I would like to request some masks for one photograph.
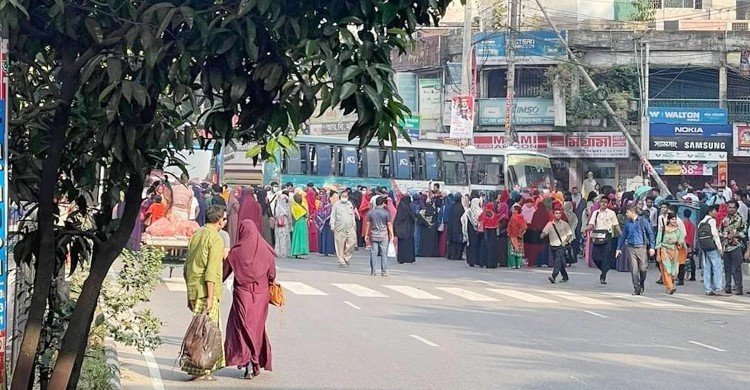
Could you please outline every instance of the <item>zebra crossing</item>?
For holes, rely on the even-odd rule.
[[[555,289],[527,289],[522,290],[505,287],[488,287],[475,285],[470,287],[444,286],[414,287],[416,286],[388,284],[373,286],[366,286],[355,283],[333,283],[314,286],[298,281],[279,281],[289,295],[304,297],[346,296],[367,299],[410,298],[416,301],[436,302],[454,300],[482,303],[524,304],[549,306],[570,305],[591,308],[595,307],[603,309],[622,307],[627,305],[655,309],[697,310],[750,311],[750,301],[742,298],[710,298],[687,294],[678,294],[670,296],[634,296],[624,292],[582,291]],[[180,278],[162,279],[168,290],[179,292],[186,291],[184,280]],[[225,289],[231,290],[233,281],[230,277],[224,284]]]

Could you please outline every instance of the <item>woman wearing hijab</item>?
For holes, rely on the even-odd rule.
[[[244,378],[249,379],[260,374],[260,368],[272,371],[271,347],[266,330],[269,302],[269,284],[274,282],[276,275],[274,252],[270,245],[263,238],[252,221],[244,220],[239,229],[238,242],[233,246],[227,259],[224,263],[224,281],[230,274],[234,273],[233,294],[233,301],[228,317],[224,347],[227,366],[234,366],[245,369]]]
[[[466,252],[467,262],[469,266],[473,267],[480,264],[480,255],[481,243],[480,224],[479,219],[482,213],[481,202],[481,198],[473,198],[470,203],[470,207],[465,212],[462,218],[462,225],[464,240],[467,244]]]
[[[524,237],[527,230],[527,225],[525,220],[521,213],[521,206],[517,205],[514,205],[513,210],[513,214],[510,219],[508,226],[508,237],[509,241],[508,250],[508,267],[514,269],[519,269],[524,265],[525,253]]]
[[[350,191],[350,200],[354,208],[357,212],[355,214],[357,245],[357,247],[365,247],[364,237],[359,233],[362,232],[362,220],[359,216],[359,210],[362,203],[362,192],[358,189],[355,191],[351,191],[350,189],[346,189]]]
[[[319,199],[319,194],[315,190],[308,189],[306,199],[308,207],[308,246],[310,252],[319,252],[319,228],[317,224],[317,215],[319,211],[320,202]]]
[[[274,231],[275,237],[275,252],[277,256],[284,258],[289,256],[291,247],[291,232],[292,224],[290,200],[286,190],[283,190],[278,196],[275,205],[274,215],[275,221],[275,227]]]
[[[418,214],[417,218],[421,231],[421,246],[420,255],[423,257],[438,257],[437,215],[437,211],[432,202],[432,199],[427,198],[425,202],[425,206]]]
[[[250,220],[254,222],[259,231],[262,231],[263,227],[263,220],[261,206],[255,196],[255,191],[251,186],[244,189],[239,208],[238,217],[239,224],[241,225],[244,220]]]
[[[497,212],[499,217],[498,238],[498,251],[499,265],[502,267],[508,267],[508,238],[507,231],[510,217],[509,214],[509,196],[507,190],[502,192],[499,198],[497,206]]]
[[[363,196],[359,209],[360,221],[367,221],[367,217],[370,209],[371,209],[371,202],[372,192],[366,191]],[[365,224],[362,222],[358,236],[365,237]],[[363,239],[363,246],[367,247],[366,243],[364,243],[364,238]]]
[[[412,195],[411,210],[415,217],[414,224],[414,236],[415,252],[415,256],[421,256],[421,230],[420,225],[416,217],[419,213],[422,208],[420,200],[421,195],[416,193]]]
[[[484,230],[481,236],[482,240],[480,247],[480,266],[484,268],[497,268],[499,263],[498,239],[498,235],[500,216],[496,211],[493,202],[487,202],[480,217],[480,223]]]
[[[439,210],[438,227],[438,256],[447,258],[449,241],[448,239],[449,233],[449,225],[450,213],[454,203],[454,196],[448,193],[444,198],[443,205]]]
[[[452,198],[449,215],[447,214],[445,225],[446,234],[448,242],[447,255],[448,259],[453,260],[462,260],[464,248],[464,236],[462,226],[462,218],[465,212],[462,202],[462,196],[460,193],[456,193]]]
[[[521,214],[524,218],[529,225],[533,217],[535,210],[536,212],[536,207],[534,199],[530,198],[524,198]]]
[[[411,196],[405,194],[400,201],[393,224],[394,234],[397,238],[399,243],[397,250],[397,260],[399,264],[415,262],[414,232],[415,228],[415,222],[416,218],[411,208]]]
[[[198,204],[198,212],[196,216],[196,221],[201,227],[205,225],[206,205],[204,199],[203,191],[200,186],[194,185],[193,188],[194,196]]]
[[[230,239],[230,249],[237,241],[239,226],[239,221],[240,199],[243,193],[242,187],[237,186],[230,194],[227,203],[227,224],[225,228],[229,235]]]
[[[300,192],[293,194],[291,205],[292,227],[292,235],[290,255],[298,259],[309,254],[310,250],[309,244],[308,223],[309,214],[308,212],[306,200]]]
[[[544,204],[543,198],[537,198],[535,205],[535,209],[524,238],[525,252],[526,257],[529,268],[537,266],[541,266],[541,255],[545,245],[544,240],[541,239],[541,233],[543,229],[549,221],[549,214]]]
[[[274,244],[273,232],[271,228],[271,222],[272,214],[265,189],[261,188],[257,188],[256,193],[257,199],[261,207],[262,223],[262,228],[261,232],[262,236],[269,244],[273,246]]]
[[[316,218],[316,224],[319,231],[319,246],[318,244],[319,253],[327,257],[331,254],[335,254],[335,242],[333,234],[330,224],[330,218],[333,204],[338,198],[338,194],[333,190],[331,196],[324,195],[321,199],[321,207],[318,212]]]

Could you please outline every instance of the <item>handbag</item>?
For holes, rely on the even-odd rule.
[[[594,229],[591,235],[591,240],[594,245],[603,245],[608,243],[610,239],[610,234],[609,230],[603,230],[605,229],[599,230],[597,228],[598,223],[598,219],[600,212],[598,209],[596,213],[595,220]]]
[[[275,226],[278,227],[282,228],[286,226],[286,218],[284,217],[280,217],[282,218],[275,218]]]
[[[269,303],[274,306],[283,307],[285,304],[285,300],[283,288],[280,284],[276,282],[269,283],[269,292],[270,294]]]
[[[194,316],[184,336],[180,352],[180,361],[184,364],[201,369],[206,370],[212,369],[218,360],[223,355],[222,348],[223,344],[220,330],[217,324],[213,322],[205,311]]]
[[[393,242],[394,241],[390,241],[387,250],[387,257],[392,258],[398,257],[397,256],[397,254],[395,246]]]

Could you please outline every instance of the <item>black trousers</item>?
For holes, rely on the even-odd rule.
[[[559,273],[562,275],[563,280],[568,280],[568,274],[566,269],[565,247],[551,247],[551,253],[553,257],[553,269],[552,278],[556,279]]]
[[[738,290],[743,290],[743,277],[742,272],[743,252],[741,247],[724,253],[724,259],[725,281],[726,290],[731,290],[733,285],[732,280],[734,280],[734,288]]]
[[[592,245],[592,255],[594,262],[597,266],[601,272],[601,277],[606,279],[607,272],[610,270],[612,261],[612,240],[610,239],[604,244],[596,245]]]

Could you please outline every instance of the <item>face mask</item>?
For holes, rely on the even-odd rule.
[[[272,191],[275,193],[276,192],[278,192],[279,188],[280,187],[272,187]]]

